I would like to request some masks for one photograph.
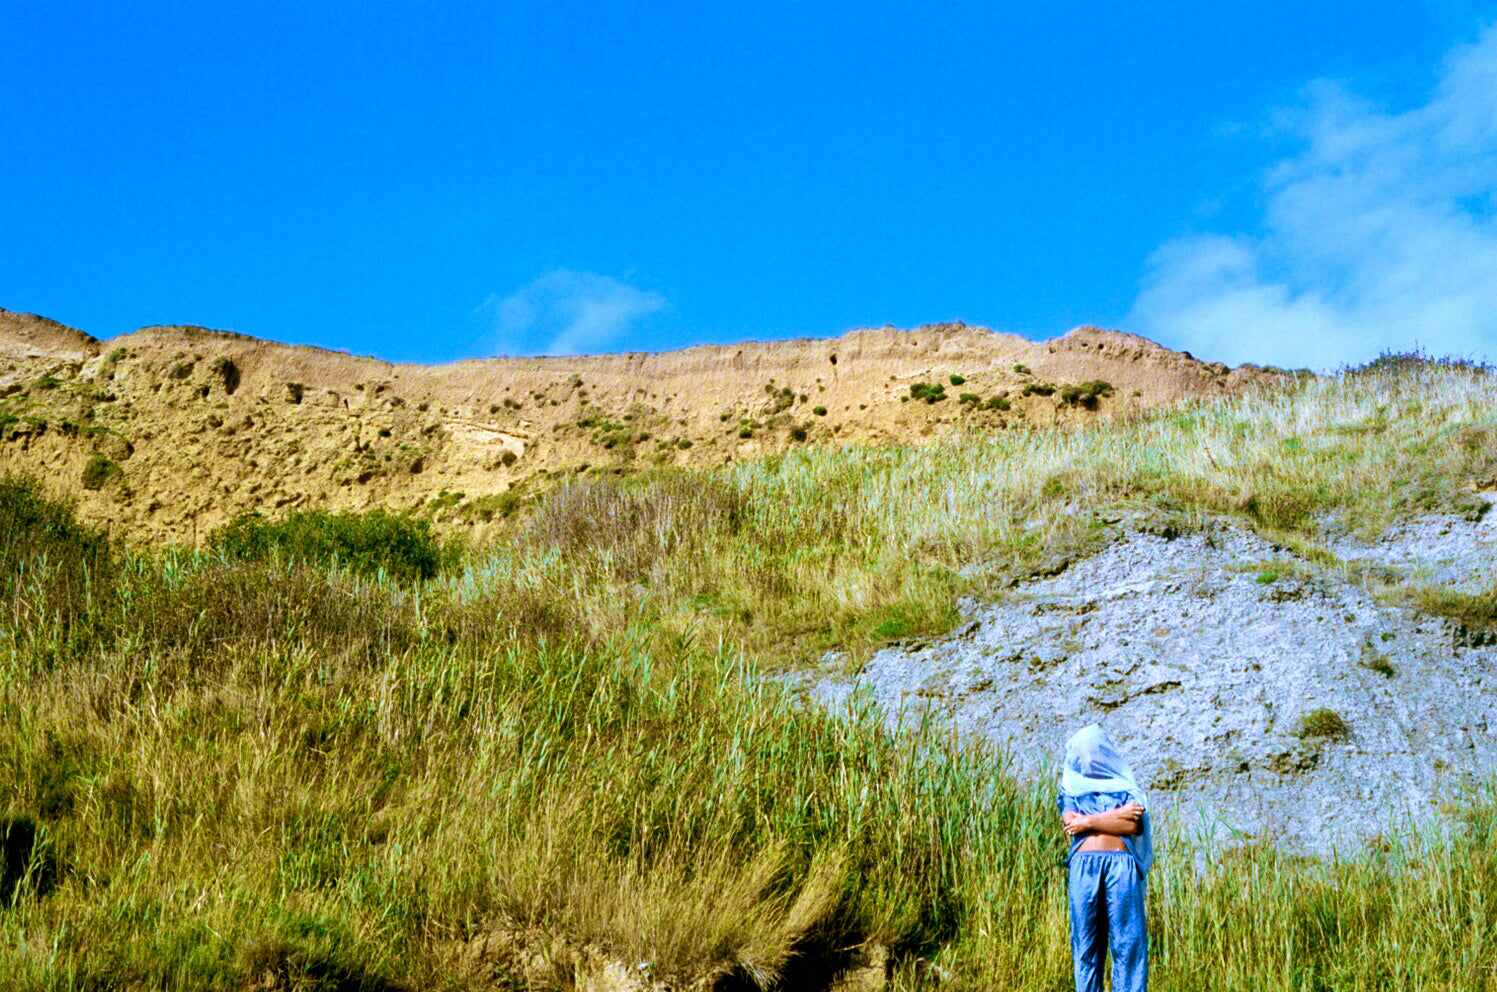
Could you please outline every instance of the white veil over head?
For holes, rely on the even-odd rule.
[[[1075,733],[1067,743],[1061,775],[1061,791],[1067,795],[1076,797],[1089,793],[1126,793],[1135,801],[1147,808],[1147,800],[1132,771],[1127,760],[1105,731],[1098,724],[1092,724]]]

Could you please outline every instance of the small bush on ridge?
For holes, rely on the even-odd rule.
[[[115,463],[101,454],[94,453],[84,467],[81,480],[84,489],[92,491],[100,489],[122,473],[119,466]]]
[[[439,540],[431,533],[429,522],[376,509],[365,513],[328,513],[324,511],[297,511],[279,522],[270,522],[257,513],[243,514],[210,535],[209,546],[227,558],[258,561],[277,559],[338,566],[358,574],[375,575],[382,571],[397,581],[406,582],[436,577],[447,557]]]
[[[1089,380],[1076,385],[1064,387],[1060,392],[1061,400],[1069,405],[1078,405],[1090,409],[1096,409],[1098,398],[1109,396],[1113,393],[1113,387],[1105,381],[1095,381]]]
[[[916,400],[923,400],[929,404],[933,404],[947,399],[944,385],[939,383],[934,384],[922,382],[916,382],[909,387],[910,397]]]

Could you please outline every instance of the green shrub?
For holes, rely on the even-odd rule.
[[[814,407],[812,412],[817,416],[826,416],[828,412],[826,407],[818,405]]]
[[[1025,375],[1031,374],[1030,369],[1022,363],[1014,365],[1013,370],[1016,374]]]
[[[284,560],[339,567],[370,577],[381,572],[398,581],[407,582],[435,577],[449,556],[431,531],[429,522],[377,509],[363,513],[328,513],[324,511],[297,511],[279,522],[270,522],[257,513],[242,514],[210,535],[209,546],[226,558],[255,561]]]
[[[795,400],[794,391],[788,386],[777,389],[772,383],[765,386],[765,392],[770,395],[772,403],[770,410],[770,414],[782,412],[794,404]]]
[[[82,485],[86,490],[95,491],[122,475],[121,469],[117,464],[101,454],[97,452],[91,455],[82,472]]]
[[[1484,375],[1492,371],[1493,366],[1484,360],[1475,360],[1462,356],[1450,355],[1435,357],[1422,349],[1400,352],[1385,350],[1374,359],[1360,366],[1344,367],[1340,370],[1342,376],[1353,378],[1378,375],[1397,377],[1416,375],[1427,372],[1455,372]]]
[[[904,610],[896,608],[888,612],[872,630],[870,635],[876,640],[892,640],[904,637],[913,631],[914,625],[906,614]]]
[[[1073,491],[1075,486],[1075,479],[1073,474],[1068,472],[1061,472],[1048,477],[1040,488],[1040,496],[1048,500],[1055,500]]]
[[[983,404],[984,408],[992,410],[1005,411],[1010,410],[1011,405],[1007,399],[996,396],[990,398]]]
[[[463,520],[470,522],[477,520],[487,522],[495,517],[508,518],[516,512],[521,504],[521,497],[514,490],[479,497],[462,506],[459,512]]]
[[[1061,401],[1071,405],[1078,405],[1090,409],[1095,409],[1099,398],[1112,395],[1113,387],[1105,381],[1089,381],[1074,385],[1065,387],[1060,391]]]
[[[1322,707],[1307,712],[1300,717],[1294,732],[1295,736],[1305,739],[1345,740],[1351,736],[1351,728],[1339,714],[1330,709]]]
[[[1261,585],[1268,585],[1274,583],[1279,577],[1278,573],[1274,570],[1270,569],[1266,569],[1257,574],[1254,581]]]
[[[948,378],[952,386],[960,386],[964,384],[966,380],[961,374],[952,373]]]
[[[872,611],[868,619],[873,623],[868,635],[875,641],[897,640],[908,637],[936,634],[949,629],[960,617],[955,610],[949,606],[932,610],[929,605],[907,602],[883,606]]]
[[[172,364],[168,372],[169,377],[178,381],[186,379],[191,376],[194,367],[190,364],[177,361]]]
[[[1023,389],[1021,395],[1025,397],[1032,395],[1050,396],[1056,391],[1056,387],[1052,383],[1036,382],[1026,383]]]
[[[980,395],[968,392],[960,394],[959,398],[959,402],[963,404],[980,404],[982,399]]]
[[[648,438],[648,434],[641,434],[637,439],[628,423],[616,423],[602,414],[593,414],[578,421],[579,426],[592,429],[592,442],[608,449],[631,446],[636,440],[644,440]],[[625,420],[630,419],[626,414]]]
[[[938,383],[934,384],[922,382],[916,382],[909,387],[910,397],[916,400],[923,400],[929,404],[933,404],[947,399],[944,385]]]
[[[109,542],[103,533],[78,522],[72,502],[47,497],[38,481],[32,477],[8,475],[0,478],[0,605],[9,604],[13,610],[30,603],[40,613],[67,625],[113,593],[115,566]]]

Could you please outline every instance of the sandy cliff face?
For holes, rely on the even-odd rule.
[[[1108,415],[1196,396],[1216,395],[1277,379],[1279,372],[1206,363],[1135,336],[1086,326],[1041,343],[959,324],[853,331],[841,337],[570,358],[496,358],[435,366],[405,365],[192,327],[151,327],[104,342],[48,319],[0,311],[0,470],[34,472],[56,491],[77,494],[82,514],[134,539],[192,541],[244,510],[424,508],[445,522],[480,527],[556,477],[587,471],[615,471],[652,464],[705,466],[816,443],[915,442],[955,429],[1000,430]],[[1109,394],[1070,396],[1065,388],[1097,380],[1111,385]],[[943,388],[933,396],[912,397],[922,383]]]

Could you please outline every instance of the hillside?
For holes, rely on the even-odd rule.
[[[1060,988],[1069,974],[1062,835],[1045,758],[1077,723],[1101,717],[1136,763],[1160,820],[1149,894],[1159,990],[1262,989],[1472,989],[1497,968],[1497,821],[1489,730],[1497,716],[1497,534],[1489,508],[1497,481],[1497,378],[1471,362],[1390,354],[1362,369],[1102,420],[1063,406],[1058,426],[967,430],[937,401],[927,444],[787,444],[785,454],[623,479],[605,471],[548,491],[518,520],[421,578],[334,555],[159,552],[106,541],[25,478],[0,479],[0,731],[6,871],[0,874],[0,986],[22,988],[629,990]],[[74,424],[25,434],[28,443],[103,443],[118,435]],[[27,397],[77,394],[89,383],[79,374],[30,381]],[[57,349],[98,347],[67,329],[39,324]]]
[[[558,476],[659,464],[701,468],[817,444],[916,443],[968,427],[984,431],[1086,420],[1195,397],[1223,395],[1282,374],[1250,366],[1228,369],[1123,333],[1084,327],[1041,343],[959,324],[853,331],[835,339],[695,347],[676,352],[561,358],[495,358],[435,366],[405,365],[192,327],[150,327],[103,342],[42,317],[0,311],[0,469],[37,474],[54,492],[78,494],[80,514],[137,540],[194,542],[227,519],[247,510],[422,508],[441,523],[479,528]],[[1112,388],[1096,393],[1082,386],[1101,382]]]

